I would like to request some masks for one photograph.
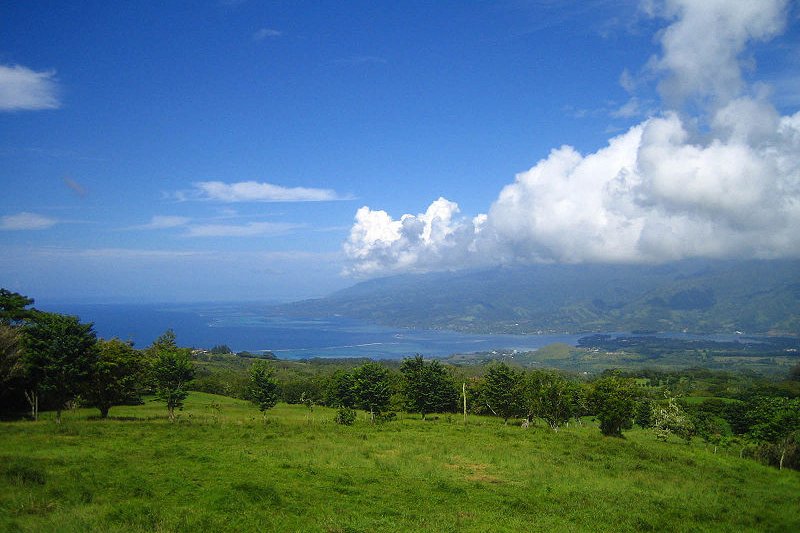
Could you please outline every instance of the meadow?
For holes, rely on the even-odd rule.
[[[591,420],[552,432],[542,424],[526,430],[493,418],[470,416],[467,425],[456,415],[429,416],[429,421],[405,414],[395,421],[371,426],[362,413],[353,427],[335,425],[333,409],[280,404],[265,417],[247,401],[193,392],[176,422],[169,423],[163,405],[150,401],[140,406],[113,407],[109,420],[96,419],[97,409],[79,409],[66,412],[60,426],[45,412],[40,421],[3,422],[0,426],[0,531],[328,531],[800,531],[800,472],[780,471],[740,457],[735,449],[715,453],[701,443],[657,442],[649,430],[628,431],[625,439],[603,437]]]

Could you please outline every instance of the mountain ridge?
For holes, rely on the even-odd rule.
[[[387,325],[423,329],[443,329],[481,333],[531,333],[619,331],[684,331],[700,333],[727,333],[738,331],[754,334],[800,335],[800,260],[756,260],[730,261],[694,260],[657,265],[556,264],[503,267],[481,270],[400,275],[364,281],[320,299],[297,302],[276,307],[279,313],[297,316],[347,316]]]

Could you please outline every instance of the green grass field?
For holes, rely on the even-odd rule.
[[[800,531],[800,472],[773,469],[739,457],[736,450],[715,454],[700,443],[659,442],[647,431],[629,431],[625,440],[602,437],[594,424],[574,425],[554,433],[542,426],[525,430],[493,418],[471,417],[466,427],[458,416],[443,415],[427,422],[406,414],[398,421],[372,426],[362,416],[353,427],[335,425],[333,409],[280,405],[268,413],[266,424],[256,408],[243,401],[193,392],[175,424],[167,421],[164,407],[151,401],[142,406],[112,408],[110,420],[93,419],[97,410],[68,411],[60,427],[45,415],[41,421],[0,423],[0,530],[5,531],[481,531]]]

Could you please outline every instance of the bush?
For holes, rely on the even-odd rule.
[[[350,408],[346,407],[342,407],[338,409],[335,421],[337,424],[349,426],[353,425],[356,419],[356,411]]]

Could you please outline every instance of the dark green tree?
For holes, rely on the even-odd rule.
[[[76,397],[90,377],[97,360],[96,337],[91,324],[82,324],[77,317],[50,313],[37,312],[22,326],[23,357],[26,380],[29,384],[31,403],[39,396],[46,398],[56,409],[56,422],[61,423],[61,413],[68,403]]]
[[[266,411],[270,409],[276,405],[278,401],[278,385],[274,378],[274,370],[267,362],[258,360],[254,362],[249,371],[250,383],[248,394],[251,401],[257,405],[264,416],[266,417]]]
[[[522,372],[514,369],[502,362],[490,364],[483,378],[480,393],[481,399],[492,412],[503,419],[505,424],[512,417],[522,414],[522,407],[519,395],[519,385],[523,376]]]
[[[391,398],[390,378],[388,369],[378,363],[368,362],[352,370],[352,387],[357,407],[370,412],[371,420],[374,424],[376,416],[386,411],[389,405]]]
[[[0,323],[0,406],[0,410],[15,407],[17,401],[22,402],[22,396],[24,369],[23,365],[21,341],[19,332],[16,328]]]
[[[540,370],[532,370],[521,375],[516,387],[515,394],[521,410],[521,414],[525,416],[528,424],[532,423],[536,417],[543,419],[551,429],[556,430],[574,416],[578,415],[578,405],[579,387],[555,372]]]
[[[194,376],[195,372],[194,364],[191,359],[190,350],[185,348],[179,348],[176,343],[175,333],[169,329],[155,341],[148,349],[150,357],[150,376],[158,399],[166,403],[170,421],[175,421],[175,409],[183,408],[183,402],[188,395],[187,386]]]
[[[402,386],[406,409],[410,412],[419,412],[424,420],[427,413],[446,412],[453,411],[458,400],[458,392],[452,379],[439,361],[425,362],[421,355],[417,354],[414,358],[404,359],[400,367],[400,371],[403,377]]]
[[[0,287],[0,324],[14,326],[19,325],[22,321],[32,318],[36,312],[34,309],[26,309],[33,304],[35,300]]]
[[[750,404],[750,415],[755,422],[750,428],[749,435],[754,440],[774,446],[779,456],[779,469],[783,468],[785,458],[790,446],[797,441],[800,434],[800,398],[791,399],[782,397],[759,397]]]
[[[604,435],[618,437],[622,437],[622,430],[631,428],[636,409],[639,394],[634,380],[630,378],[625,378],[612,374],[597,380],[594,384],[589,399],[591,409],[600,422],[600,430]]]
[[[354,408],[357,403],[353,381],[353,373],[342,370],[336,370],[327,382],[325,390],[325,404],[331,407],[339,407]]]
[[[100,339],[97,343],[97,360],[82,396],[88,405],[99,408],[102,418],[107,418],[111,406],[137,402],[145,380],[145,368],[142,355],[129,344],[115,338],[107,341]]]

